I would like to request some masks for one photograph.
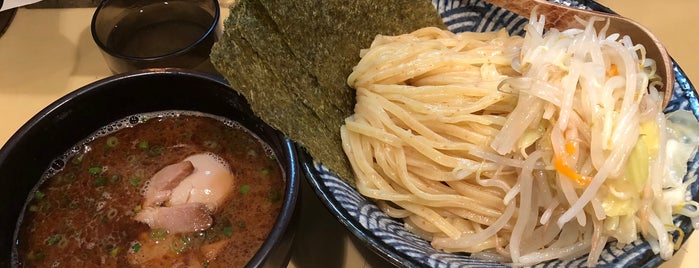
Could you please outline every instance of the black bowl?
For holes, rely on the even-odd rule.
[[[113,76],[85,86],[59,99],[41,111],[18,130],[0,150],[0,229],[0,267],[8,267],[12,264],[11,255],[17,221],[29,193],[54,159],[101,127],[132,114],[169,110],[186,110],[203,112],[224,117],[240,123],[257,135],[272,147],[286,173],[286,191],[281,212],[267,239],[249,263],[248,267],[283,267],[288,263],[291,245],[298,216],[299,171],[295,146],[290,140],[255,116],[244,98],[236,93],[221,76],[177,69],[154,69]]]

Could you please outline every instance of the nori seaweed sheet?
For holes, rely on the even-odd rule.
[[[345,181],[354,184],[354,177],[347,159],[342,149],[339,128],[352,113],[355,102],[355,94],[345,81],[359,60],[359,50],[369,47],[376,35],[394,35],[408,33],[420,28],[431,26],[446,28],[431,2],[426,0],[402,0],[386,1],[364,0],[336,1],[311,0],[305,1],[270,0],[240,0],[231,6],[229,18],[225,21],[223,35],[212,49],[211,60],[217,70],[226,78],[233,88],[246,98],[257,115],[306,149],[312,157],[336,173]]]

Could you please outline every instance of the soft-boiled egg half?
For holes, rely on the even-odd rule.
[[[146,192],[144,199],[143,208],[133,219],[147,224],[152,228],[164,228],[170,232],[179,233],[201,231],[210,228],[212,222],[211,215],[223,204],[230,193],[233,185],[234,177],[229,165],[220,157],[212,153],[202,153],[189,156],[180,162],[165,167],[158,172],[149,180],[150,186]]]
[[[194,171],[177,185],[172,191],[169,201],[170,206],[188,203],[204,203],[210,211],[214,211],[224,202],[231,191],[234,178],[229,166],[222,158],[212,153],[202,153],[188,156],[182,161],[190,161],[194,167]]]

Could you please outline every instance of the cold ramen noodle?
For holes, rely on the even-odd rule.
[[[103,128],[57,160],[47,172],[43,180],[30,196],[17,232],[18,243],[15,250],[18,265],[34,267],[242,267],[250,260],[264,241],[281,209],[285,178],[272,150],[256,136],[236,122],[206,114],[181,111],[162,112],[133,115]]]
[[[485,33],[453,33],[433,28],[425,28],[399,36],[378,36],[369,48],[361,52],[361,59],[347,80],[356,91],[357,100],[354,112],[341,129],[343,148],[352,166],[359,193],[375,200],[387,215],[402,219],[409,230],[430,241],[435,248],[451,252],[468,252],[477,257],[518,265],[529,265],[553,259],[578,257],[588,253],[587,264],[594,267],[607,241],[617,241],[619,247],[644,237],[656,254],[667,260],[682,240],[682,231],[673,224],[672,215],[681,214],[697,219],[697,203],[686,196],[687,188],[696,178],[683,179],[687,161],[697,145],[697,126],[684,125],[696,121],[691,113],[684,111],[673,113],[669,119],[663,114],[654,61],[646,58],[643,47],[618,34],[595,30],[595,19],[583,23],[583,28],[543,32],[544,18],[531,17],[525,37],[509,36],[505,31]]]

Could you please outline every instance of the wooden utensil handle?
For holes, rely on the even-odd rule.
[[[531,14],[536,6],[536,15],[544,15],[546,18],[545,29],[554,28],[561,30],[576,25],[575,15],[576,16],[586,19],[595,14],[596,13],[588,10],[573,10],[573,9],[543,0],[483,0],[486,2],[508,10],[526,18],[530,18]],[[584,15],[588,17],[580,17]]]
[[[647,57],[656,61],[658,65],[657,72],[662,79],[664,84],[660,91],[672,92],[674,81],[673,62],[662,43],[647,29],[643,26],[632,20],[623,18],[618,15],[569,7],[553,3],[543,0],[483,0],[493,5],[506,9],[523,17],[530,18],[531,12],[535,9],[537,15],[543,15],[547,18],[544,27],[547,29],[555,28],[561,30],[581,26],[577,22],[576,17],[585,20],[589,20],[593,15],[602,18],[607,18],[607,33],[619,33],[630,36],[635,44],[643,44],[645,48]],[[663,102],[663,108],[667,105],[673,94],[666,93]]]

